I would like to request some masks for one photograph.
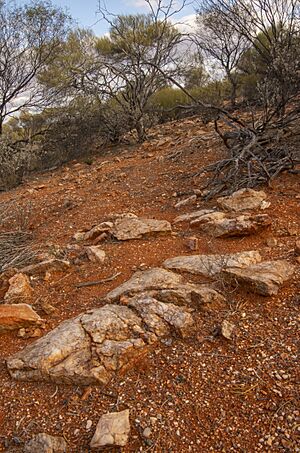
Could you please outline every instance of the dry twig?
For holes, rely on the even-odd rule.
[[[94,286],[102,284],[113,281],[114,280],[119,276],[122,274],[119,272],[110,277],[97,281],[86,282],[82,282],[75,285],[76,288],[78,288]]]

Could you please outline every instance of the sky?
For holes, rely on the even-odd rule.
[[[78,25],[81,26],[92,28],[97,35],[105,34],[108,30],[108,25],[104,20],[99,21],[99,15],[95,14],[98,8],[98,0],[52,0],[52,3],[63,8],[66,8]],[[108,10],[116,14],[144,13],[148,11],[147,6],[144,0],[106,0],[106,5]],[[190,24],[193,20],[194,16],[194,9],[192,5],[187,5],[180,13],[176,19],[182,23]]]

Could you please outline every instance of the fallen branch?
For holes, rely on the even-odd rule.
[[[251,138],[243,136],[238,137],[237,143],[230,151],[231,156],[205,167],[192,176],[200,176],[206,174],[210,175],[209,179],[206,184],[202,189],[206,189],[205,199],[210,199],[218,195],[228,195],[242,188],[253,188],[263,184],[270,184],[272,180],[284,171],[293,171],[296,164],[300,163],[300,159],[286,146],[282,146],[278,143],[275,133],[272,139],[264,134],[252,134]]]
[[[94,286],[110,282],[114,280],[121,275],[120,271],[119,273],[117,273],[112,276],[101,280],[88,282],[82,282],[75,285],[76,288],[78,288]]]

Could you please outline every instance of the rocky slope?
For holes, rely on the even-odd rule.
[[[300,419],[299,404],[299,290],[300,184],[298,175],[283,175],[264,191],[243,191],[228,199],[202,202],[196,170],[223,154],[222,144],[209,126],[204,126],[195,118],[155,128],[148,142],[139,147],[133,145],[107,150],[104,156],[94,158],[93,165],[75,161],[51,173],[35,176],[13,191],[1,194],[0,202],[13,205],[10,226],[12,230],[26,220],[34,239],[33,245],[41,250],[34,266],[6,270],[0,277],[0,381],[0,451],[10,452],[33,451],[65,451],[81,453],[109,444],[122,445],[122,451],[185,452],[268,452],[299,452]]]

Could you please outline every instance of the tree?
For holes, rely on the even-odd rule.
[[[40,73],[38,79],[41,84],[49,90],[59,91],[60,95],[59,101],[60,105],[65,102],[68,103],[72,98],[86,94],[89,78],[95,71],[97,67],[96,54],[95,48],[96,42],[96,38],[92,31],[85,29],[78,28],[70,31],[65,40],[61,43],[55,54],[55,58],[50,60]]]
[[[207,83],[209,78],[204,63],[202,55],[197,53],[189,56],[189,62],[187,61],[185,62],[183,72],[183,79],[185,88],[190,89],[202,87]]]
[[[296,154],[297,150],[290,149],[281,139],[283,135],[281,130],[300,117],[299,103],[295,102],[285,112],[285,105],[299,94],[300,85],[299,44],[299,0],[199,0],[201,11],[208,13],[216,11],[220,20],[245,40],[248,48],[254,47],[265,63],[266,73],[260,89],[265,87],[265,99],[271,108],[266,109],[265,115],[261,117],[260,112],[249,121],[231,113],[223,107],[215,104],[209,104],[199,99],[186,87],[173,77],[169,77],[169,81],[181,90],[194,104],[200,114],[204,111],[210,114],[210,120],[214,122],[216,131],[223,140],[228,150],[226,158],[201,169],[197,176],[204,175],[206,194],[207,199],[220,194],[227,195],[243,187],[253,187],[269,182],[283,171],[292,169],[299,160]],[[270,44],[266,46],[261,38],[261,32]],[[212,177],[207,179],[208,173]],[[173,1],[169,0],[168,5]]]
[[[110,24],[109,36],[98,39],[96,46],[98,57],[98,71],[93,78],[97,92],[105,99],[114,99],[125,112],[132,127],[136,129],[139,142],[145,141],[146,135],[146,128],[145,119],[150,98],[157,90],[165,86],[166,80],[165,74],[174,71],[174,65],[177,47],[181,39],[181,35],[170,22],[160,20],[152,10],[151,14],[119,16],[114,16],[111,20],[104,9],[100,9],[101,14]]]
[[[259,58],[262,63],[261,67],[264,71],[259,88],[265,99],[265,115],[264,124],[268,124],[276,114],[283,116],[285,112],[285,107],[292,97],[299,91],[300,83],[299,77],[300,61],[299,41],[300,35],[300,0],[201,0],[201,8],[205,11],[214,11],[218,14],[219,20],[224,26],[229,27],[244,38]]]
[[[0,1],[0,135],[5,119],[21,110],[44,107],[53,99],[54,93],[46,92],[38,82],[37,77],[46,64],[54,58],[55,54],[66,34],[69,19],[61,9],[52,6],[49,1],[35,0],[29,4],[19,7],[10,2]]]
[[[198,29],[194,36],[194,41],[199,49],[203,52],[205,56],[217,62],[226,75],[231,87],[231,93],[230,97],[232,106],[235,107],[237,93],[238,79],[237,69],[239,64],[240,59],[244,52],[247,45],[247,41],[243,35],[230,24],[223,21],[218,9],[207,5],[200,9],[199,8],[197,17]]]

